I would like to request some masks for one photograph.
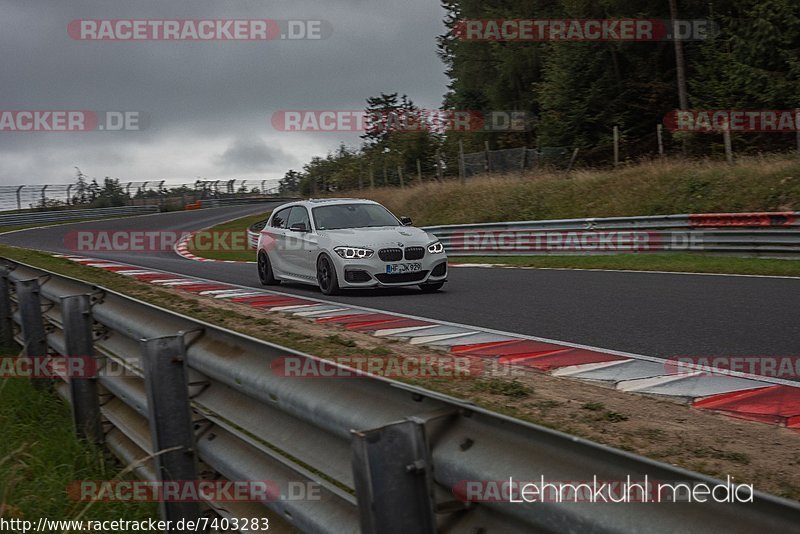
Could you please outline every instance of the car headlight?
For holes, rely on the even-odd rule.
[[[345,259],[362,259],[369,258],[374,252],[373,250],[365,248],[353,247],[347,247],[343,246],[334,248],[334,251],[341,257]]]
[[[441,242],[437,241],[427,246],[428,253],[435,254],[443,253],[444,251],[444,247]]]

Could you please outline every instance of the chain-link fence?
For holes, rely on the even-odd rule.
[[[547,167],[565,169],[569,166],[572,155],[568,147],[542,147],[538,149],[522,148],[491,150],[468,154],[464,154],[461,161],[463,176],[467,178],[487,173],[506,174],[520,173]]]
[[[53,184],[6,186],[0,186],[0,211],[22,210],[31,209],[42,210],[61,209],[74,207],[109,207],[113,205],[157,205],[164,209],[180,209],[186,205],[202,200],[277,194],[278,189],[276,180],[199,180],[192,183],[169,183],[162,181],[115,182],[110,188],[103,183],[88,182],[67,184]]]

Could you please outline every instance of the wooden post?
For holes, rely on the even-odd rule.
[[[384,185],[386,188],[389,184],[388,183],[388,176],[387,167],[385,162],[384,160],[383,173],[384,181]]]
[[[420,185],[423,181],[422,173],[421,162],[418,158],[416,162],[417,164],[417,173]]]
[[[398,165],[397,169],[401,188],[404,188],[404,179],[402,169],[400,165]]]
[[[576,147],[574,150],[569,162],[566,172],[568,174],[570,173],[576,160],[577,156],[579,152],[579,148]]]
[[[370,163],[369,170],[370,189],[374,189],[375,185],[374,180],[374,170],[372,164],[371,165]]]
[[[613,126],[614,160],[614,165],[615,167],[619,165],[619,130],[618,126]]]
[[[492,171],[491,170],[490,159],[489,141],[485,141],[485,153],[484,151],[485,159],[485,171],[487,174]]]
[[[733,166],[734,162],[731,135],[730,128],[726,126],[723,132],[724,143],[727,163]]]
[[[657,135],[659,154],[660,158],[664,158],[663,132],[663,126],[660,122],[657,126]]]

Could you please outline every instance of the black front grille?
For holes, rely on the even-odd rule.
[[[383,261],[389,262],[393,262],[402,260],[403,256],[403,250],[399,248],[387,248],[379,250],[379,258]]]
[[[434,267],[431,273],[431,277],[432,276],[438,277],[446,275],[447,271],[447,266],[446,262],[442,262]]]
[[[420,281],[424,279],[429,271],[421,271],[417,272],[396,274],[388,274],[384,273],[374,275],[380,282],[388,284],[397,283],[410,283]]]
[[[405,249],[405,260],[418,260],[424,258],[425,249],[422,247],[409,247]]]
[[[352,283],[360,283],[367,282],[371,280],[371,276],[366,271],[360,270],[345,270],[345,281]]]

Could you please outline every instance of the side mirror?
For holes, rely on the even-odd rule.
[[[402,216],[401,218],[400,216],[400,221],[403,226],[413,226],[413,223],[411,218],[406,216]]]
[[[308,232],[308,230],[305,223],[301,222],[297,223],[291,224],[290,231],[305,233],[303,232]]]

